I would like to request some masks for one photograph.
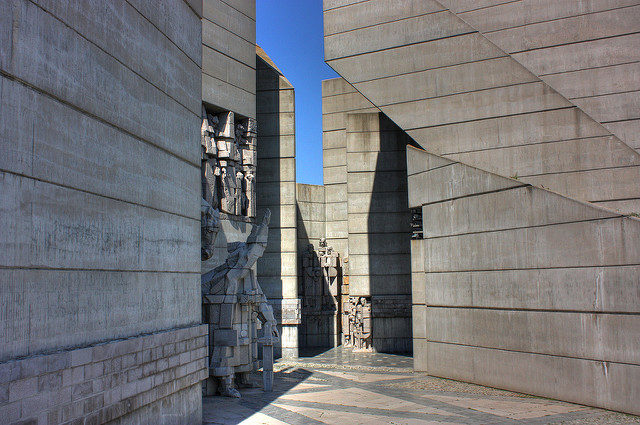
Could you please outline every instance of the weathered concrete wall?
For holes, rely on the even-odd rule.
[[[414,363],[416,369],[436,375],[638,414],[637,398],[640,380],[640,354],[637,348],[640,331],[639,247],[640,220],[624,216],[511,179],[505,178],[408,147],[409,199],[411,207],[423,207],[424,240],[412,240],[414,324]]]
[[[4,422],[35,419],[55,423],[85,416],[101,422],[119,417],[126,423],[134,410],[145,407],[145,422],[163,423],[159,411],[169,415],[190,412],[180,423],[199,423],[199,405],[157,407],[161,397],[199,398],[204,341],[196,324],[200,322],[199,255],[199,136],[201,55],[200,18],[185,0],[163,0],[159,2],[115,1],[105,8],[98,2],[12,1],[0,3],[0,135],[2,142],[0,161],[0,282],[0,368],[0,409]],[[134,376],[145,369],[150,373],[144,380]],[[179,376],[180,385],[162,385]],[[185,341],[176,352],[176,340]]]
[[[326,233],[327,243],[344,257],[348,257],[347,177],[346,158],[346,150],[347,146],[346,129],[347,122],[346,113],[351,112],[379,112],[375,107],[344,80],[340,78],[322,81],[323,138],[323,182],[326,189],[326,208],[327,220]]]
[[[342,257],[349,259],[349,273],[350,295],[372,297],[374,321],[374,349],[386,352],[411,352],[410,294],[409,213],[406,201],[406,173],[405,146],[411,139],[389,120],[379,114],[379,110],[342,78],[323,81],[323,164],[325,193],[326,233],[327,243],[339,252]]]
[[[269,233],[269,243],[264,255],[258,262],[258,274],[261,286],[273,306],[276,317],[282,325],[280,348],[276,354],[285,357],[298,357],[298,335],[299,313],[297,267],[296,205],[295,190],[296,169],[295,164],[295,93],[293,87],[262,49],[258,47],[257,70],[258,155],[257,181],[258,205],[258,216],[262,216],[264,210],[268,208],[272,214]]]
[[[220,0],[202,0],[201,41],[202,69],[201,102],[205,103],[209,111],[232,111],[237,118],[247,117],[256,118],[256,44],[255,0],[224,1]],[[202,271],[205,272],[223,263],[227,257],[227,244],[233,242],[244,242],[251,233],[255,220],[225,215],[221,221],[221,229],[216,239],[213,258],[202,264]]]
[[[526,1],[480,9],[460,17],[454,13],[457,9],[475,9],[474,3],[454,0],[447,1],[453,12],[435,1],[409,0],[400,5],[390,0],[371,0],[363,2],[348,2],[336,9],[330,1],[325,4],[325,48],[327,63],[428,151],[506,176],[515,176],[524,181],[550,189],[574,198],[598,203],[627,212],[639,212],[640,203],[640,155],[630,147],[638,148],[631,129],[637,128],[638,100],[636,65],[617,70],[619,79],[611,79],[613,68],[570,76],[565,72],[637,61],[637,44],[632,41],[634,36],[622,36],[640,25],[635,16],[637,7],[629,7],[624,0],[605,2],[576,2],[573,6]],[[582,13],[596,7],[613,10],[533,25],[516,26],[519,19],[555,19],[556,15]],[[503,25],[514,29],[489,32]],[[603,34],[613,38],[590,42]],[[489,33],[479,32],[474,23]],[[576,18],[583,24],[574,26]]]
[[[638,48],[640,41],[640,5],[634,0],[583,1],[561,3],[532,1],[530,0],[508,4],[489,3],[483,8],[479,9],[468,1],[452,0],[442,0],[443,4],[476,29],[492,42],[580,108],[631,147],[640,151],[640,55]]]
[[[380,352],[411,352],[411,320],[410,213],[407,202],[406,165],[406,146],[413,141],[382,113],[347,113],[346,134],[347,207],[349,266],[349,295],[355,297],[371,297],[373,349]]]
[[[256,118],[256,29],[255,0],[237,0],[233,1],[211,0],[203,0],[202,39],[202,101],[212,106],[231,111],[245,117]]]
[[[301,263],[304,253],[312,244],[316,252],[319,246],[320,239],[325,237],[326,216],[325,211],[325,186],[302,184],[297,183],[296,189],[297,227],[298,271],[298,280],[302,285],[304,269]],[[329,322],[315,322],[314,326],[310,326],[310,323],[303,309],[302,320],[299,330],[299,336],[300,348],[321,347],[333,347],[335,329],[329,327]]]
[[[409,156],[409,206],[423,206],[424,241],[412,241],[415,366],[432,374],[629,412],[638,413],[638,338],[638,220],[614,212],[636,213],[640,207],[640,155],[632,148],[637,148],[638,91],[636,73],[638,28],[637,3],[621,0],[597,2],[482,1],[452,0],[442,1],[324,0],[325,50],[328,63],[362,95],[403,129],[429,153],[412,150]]]

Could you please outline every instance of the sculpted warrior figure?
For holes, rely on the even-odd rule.
[[[212,257],[216,237],[220,227],[219,212],[218,210],[213,208],[204,198],[201,201],[201,260],[205,261]]]
[[[257,228],[254,239],[250,236],[246,243],[236,242],[228,245],[228,257],[225,263],[211,271],[202,275],[203,308],[204,322],[210,325],[210,375],[219,381],[217,390],[221,395],[240,398],[240,394],[234,386],[234,378],[240,386],[247,383],[248,373],[258,368],[257,348],[258,338],[267,346],[279,338],[273,311],[258,283],[255,265],[264,252],[267,244],[268,228],[271,213],[267,209],[263,221]],[[269,335],[257,335],[260,328],[268,331]],[[263,359],[266,364],[270,359]]]

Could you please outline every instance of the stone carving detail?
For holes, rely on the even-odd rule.
[[[220,226],[219,210],[214,209],[204,198],[201,201],[201,260],[206,261],[212,257],[215,242]]]
[[[423,220],[422,207],[416,208],[411,208],[411,226],[412,232],[411,239],[423,239]]]
[[[303,300],[302,305],[306,332],[307,346],[337,346],[340,341],[339,334],[341,327],[341,289],[342,285],[341,260],[339,254],[326,244],[326,239],[321,239],[317,253],[313,245],[309,245],[307,251],[302,254],[302,277],[299,291]]]
[[[252,218],[256,216],[255,199],[255,172],[257,163],[256,158],[257,124],[256,120],[249,118],[240,120],[236,120],[233,112],[225,112],[215,115],[208,113],[203,104],[202,111],[201,144],[202,148],[202,189],[203,197],[214,209],[218,209],[225,214]]]
[[[349,298],[348,305],[345,306],[346,323],[343,324],[343,343],[345,346],[352,347],[356,350],[361,351],[373,351],[372,342],[372,328],[371,301],[369,297],[359,297],[353,296]]]
[[[268,372],[273,362],[272,351],[273,344],[279,337],[273,312],[257,280],[256,262],[264,253],[267,243],[270,213],[268,209],[261,224],[256,228],[255,235],[248,238],[247,242],[235,242],[228,245],[228,257],[225,263],[211,271],[202,275],[203,322],[209,324],[210,364],[210,380],[207,386],[207,395],[213,395],[213,388],[217,386],[219,393],[225,396],[236,397],[241,396],[234,386],[235,379],[240,386],[247,383],[248,374],[259,367],[257,346],[258,342],[271,349],[263,351],[263,369]],[[272,374],[264,374],[266,390],[272,381]]]

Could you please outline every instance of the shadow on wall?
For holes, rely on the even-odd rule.
[[[257,219],[261,220],[266,209],[271,209],[271,219],[269,227],[268,245],[263,256],[258,261],[257,272],[259,282],[263,291],[273,308],[275,318],[280,324],[282,315],[281,304],[283,293],[281,245],[282,236],[282,218],[280,201],[282,197],[280,179],[281,172],[279,159],[281,155],[280,136],[281,132],[279,95],[279,73],[257,55],[256,60],[257,77],[256,86],[256,106],[258,129],[256,185],[256,193]],[[282,356],[282,337],[274,347],[274,357],[278,358]],[[279,326],[280,336],[283,328]]]
[[[406,144],[416,145],[412,139],[385,115],[378,113],[380,146],[372,176],[370,205],[367,215],[368,267],[371,302],[372,328],[372,345],[376,352],[408,354],[412,352],[411,271],[410,241],[411,237],[411,215],[408,204],[406,156]]]
[[[323,278],[317,251],[320,240],[324,236],[324,232],[320,232],[314,228],[318,222],[312,220],[314,207],[324,207],[324,203],[304,202],[307,200],[312,201],[312,196],[298,200],[297,211],[298,257],[299,261],[298,270],[299,295],[302,300],[302,314],[299,332],[300,357],[310,357],[320,354],[334,347],[334,336],[337,332],[335,320],[336,309],[332,302],[328,285]],[[300,203],[307,209],[306,214],[300,210]]]

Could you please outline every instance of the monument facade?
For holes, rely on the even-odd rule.
[[[638,225],[640,158],[638,154],[637,62],[635,34],[639,29],[638,6],[618,1],[586,5],[582,2],[556,3],[546,8],[535,2],[488,2],[479,9],[475,3],[461,0],[392,2],[388,0],[338,3],[324,0],[325,50],[326,62],[372,105],[379,109],[417,143],[407,151],[409,207],[422,210],[422,230],[411,240],[414,368],[434,375],[638,414],[637,398],[640,366],[635,342],[638,338]]]

